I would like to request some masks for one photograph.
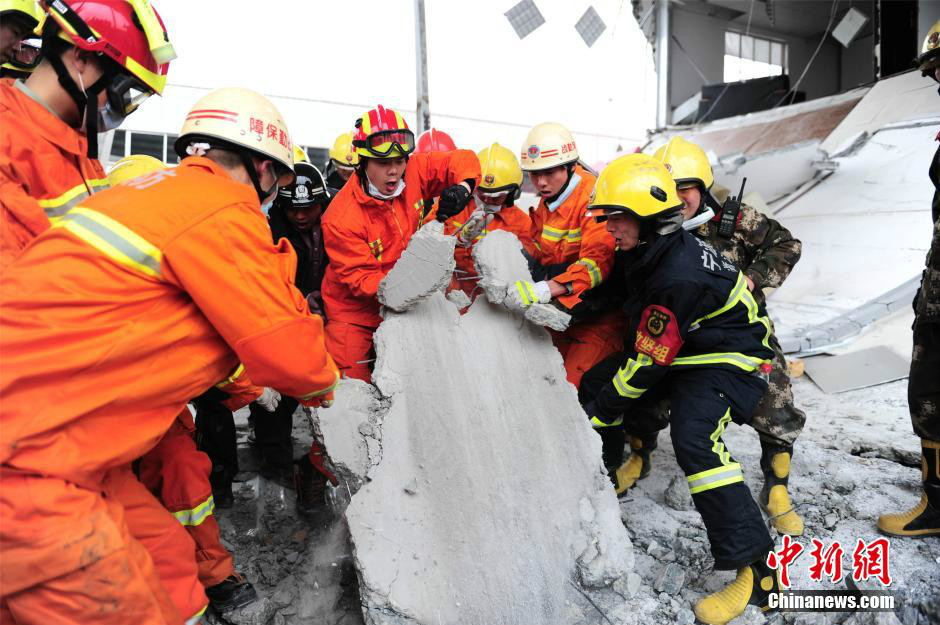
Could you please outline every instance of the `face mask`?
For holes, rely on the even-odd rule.
[[[686,230],[692,230],[700,225],[709,221],[714,217],[714,212],[711,207],[706,206],[703,211],[683,222],[682,227]]]
[[[396,198],[403,192],[405,185],[403,178],[399,180],[397,187],[392,193],[388,195],[381,193],[368,177],[366,175],[369,187],[368,191],[370,195],[384,200],[388,200]]]
[[[271,211],[271,207],[274,206],[274,200],[269,201],[271,202],[265,202],[265,203],[261,205],[261,212],[265,214],[264,215],[266,218]]]
[[[111,106],[110,102],[106,102],[104,106],[98,109],[98,132],[104,132],[117,129],[127,117],[114,110]]]
[[[499,213],[502,208],[502,204],[489,204],[482,201],[478,198],[476,198],[476,204],[478,208],[482,209],[483,212],[487,214],[492,214]]]

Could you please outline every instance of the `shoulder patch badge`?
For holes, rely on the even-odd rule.
[[[661,366],[668,366],[677,355],[683,343],[675,316],[669,309],[656,305],[651,305],[644,310],[637,330],[634,348],[638,353],[642,353],[651,357],[655,363]]]

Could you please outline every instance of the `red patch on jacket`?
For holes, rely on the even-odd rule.
[[[644,310],[638,327],[634,346],[637,352],[650,356],[657,365],[668,366],[677,355],[683,343],[675,316],[669,309],[661,306],[651,305]]]

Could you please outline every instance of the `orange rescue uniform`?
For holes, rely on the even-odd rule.
[[[472,300],[478,284],[478,278],[472,256],[473,245],[490,232],[498,230],[508,231],[517,236],[527,254],[534,255],[538,252],[531,236],[531,222],[528,212],[516,205],[502,207],[499,212],[492,214],[490,221],[470,246],[457,245],[455,252],[456,270],[450,287],[462,290]],[[477,209],[474,199],[467,206],[460,214],[446,222],[445,231],[449,234],[457,234]]]
[[[296,258],[289,244],[273,245],[253,188],[233,181],[225,171],[207,158],[190,157],[175,169],[160,171],[86,200],[42,235],[0,277],[0,348],[5,362],[0,371],[0,529],[0,594],[11,612],[25,614],[39,604],[64,607],[46,622],[178,622],[160,612],[148,571],[135,560],[138,542],[129,536],[121,502],[105,495],[109,472],[127,466],[155,446],[190,400],[229,375],[241,361],[254,383],[270,386],[315,406],[333,390],[339,374],[324,348],[322,318],[310,314],[304,298],[292,284]],[[105,599],[85,602],[79,598],[81,580],[105,579],[116,566],[124,572],[103,590]],[[180,525],[158,504],[151,514]],[[130,604],[141,606],[126,614],[120,611]],[[190,561],[195,546],[188,542]]]
[[[437,196],[447,187],[469,179],[479,183],[480,172],[479,161],[474,153],[468,150],[411,154],[404,175],[405,188],[399,196],[390,200],[382,200],[369,195],[358,180],[346,184],[333,199],[322,220],[324,241],[330,261],[321,287],[327,319],[327,348],[345,375],[369,381],[371,376],[368,362],[372,348],[372,335],[381,321],[377,296],[378,286],[399,258],[417,229],[436,215],[436,210],[425,206],[424,198]]]
[[[87,141],[85,136],[62,121],[49,109],[35,98],[22,81],[2,80],[0,84],[0,271],[6,268],[32,239],[50,227],[50,219],[55,220],[90,195],[108,187],[107,178],[100,163],[87,157]]]
[[[614,260],[615,241],[602,224],[587,216],[587,208],[596,179],[594,175],[577,164],[568,183],[557,198],[548,204],[543,197],[531,214],[531,233],[537,247],[534,257],[541,265],[565,265],[564,270],[553,278],[556,282],[572,285],[573,292],[557,299],[569,309],[579,302],[582,293],[600,284],[610,273]],[[553,340],[563,357],[568,380],[577,387],[584,373],[601,360],[620,349],[620,314],[614,312],[600,317],[574,323],[563,333],[552,331]]]

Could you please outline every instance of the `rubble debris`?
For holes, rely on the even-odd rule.
[[[679,565],[674,563],[670,563],[665,566],[657,577],[653,585],[654,589],[668,595],[677,595],[682,588],[685,582],[685,570]]]
[[[403,312],[409,310],[432,293],[443,290],[449,283],[456,265],[454,255],[456,237],[445,235],[443,230],[444,226],[441,222],[432,221],[419,229],[412,237],[400,258],[379,285],[378,299],[381,304],[397,312]]]
[[[535,303],[524,310],[517,308],[507,296],[508,289],[513,286],[517,280],[532,280],[528,265],[522,253],[522,246],[517,237],[508,231],[495,231],[490,233],[474,246],[472,253],[477,271],[481,278],[479,283],[490,303],[503,305],[508,309],[523,315],[531,323],[564,332],[571,320],[570,315],[550,304]]]
[[[447,293],[447,299],[456,306],[458,310],[462,310],[470,306],[472,302],[465,292],[459,289],[455,289]]]
[[[573,609],[583,614],[583,622],[594,623],[624,599],[610,587],[633,569],[632,545],[621,521],[617,499],[601,462],[600,444],[566,379],[561,357],[541,328],[519,323],[510,312],[479,297],[463,317],[441,294],[435,293],[405,314],[390,313],[375,334],[377,360],[373,379],[390,406],[381,423],[381,461],[369,469],[367,478],[346,509],[365,622],[370,625],[494,623],[529,625],[570,622]],[[333,444],[327,427],[325,441],[328,452]],[[361,436],[353,425],[343,435]]]
[[[688,480],[676,475],[670,482],[669,486],[665,492],[665,503],[671,508],[678,511],[684,511],[691,510],[693,506],[691,495],[688,485]]]

